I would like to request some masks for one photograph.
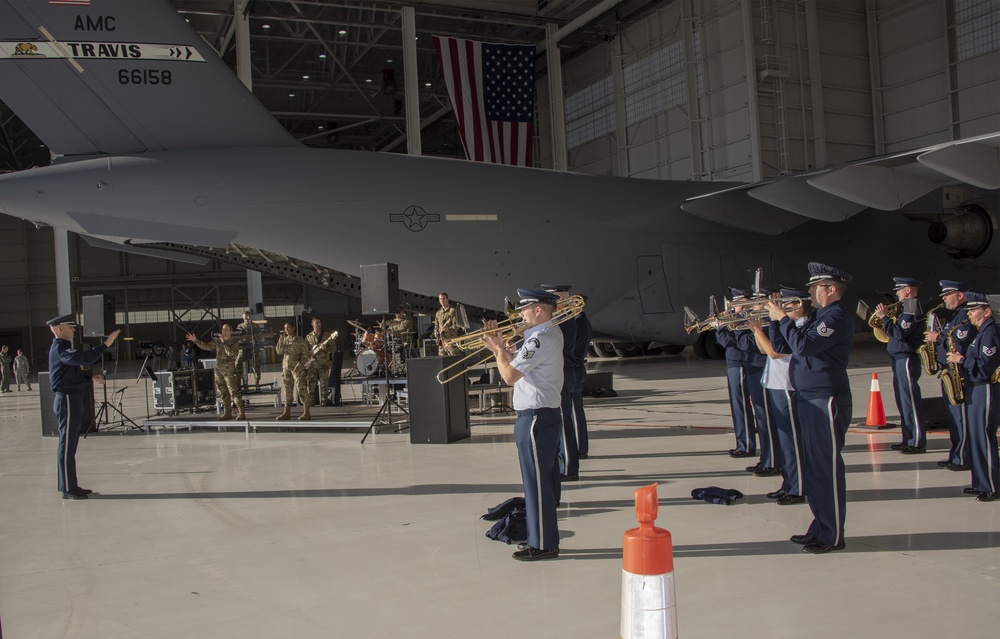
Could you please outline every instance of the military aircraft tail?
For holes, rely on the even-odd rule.
[[[0,0],[0,97],[57,156],[85,156],[192,148],[246,146],[283,146],[298,145],[172,6],[164,0]]]

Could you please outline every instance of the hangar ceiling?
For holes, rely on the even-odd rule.
[[[432,2],[325,0],[238,0],[249,16],[252,88],[256,96],[295,138],[312,147],[405,152],[405,124],[401,9],[413,5],[417,32],[417,60],[423,155],[461,157],[461,149],[431,35],[441,35],[510,43],[544,43],[546,25],[573,26],[573,33],[559,42],[564,62],[654,10],[661,2],[654,0],[439,0]],[[170,0],[176,8],[235,71],[236,63],[234,0]],[[49,150],[0,102],[0,172],[49,164]],[[538,56],[539,77],[544,74],[545,55]]]

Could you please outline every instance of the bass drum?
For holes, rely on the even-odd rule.
[[[366,349],[359,354],[356,359],[356,368],[361,375],[368,377],[375,375],[382,366],[383,362],[383,354],[370,349]]]

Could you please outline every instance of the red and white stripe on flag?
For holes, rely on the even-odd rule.
[[[525,166],[533,166],[533,131],[535,88],[535,45],[519,45],[497,44],[435,36],[434,39],[467,159],[492,163]]]

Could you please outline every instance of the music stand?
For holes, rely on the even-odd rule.
[[[147,364],[149,357],[147,354],[140,368],[140,373],[136,380],[143,379],[145,380],[145,393],[147,412],[147,419],[150,419],[149,396],[149,381],[151,380],[155,383],[159,381],[152,367]]]
[[[383,365],[385,376],[385,391],[381,405],[373,420],[361,441],[363,445],[369,434],[371,434],[384,413],[386,418],[381,422],[392,426],[392,407],[393,403],[400,412],[408,415],[408,413],[398,402],[392,390],[390,379],[390,368],[388,358],[388,339],[384,338],[382,347],[383,361]],[[397,429],[397,432],[404,430],[409,426]],[[383,314],[383,320],[387,317]]]
[[[106,379],[103,386],[103,399],[94,420],[94,427],[98,430],[100,425],[110,425],[110,418],[112,410],[118,414],[118,422],[116,427],[124,428],[126,433],[133,429],[137,429],[141,431],[145,432],[143,428],[124,413],[122,409],[123,397],[126,387],[113,392],[118,396],[117,406],[112,404],[108,401],[107,384]],[[126,421],[131,425],[127,426]]]

